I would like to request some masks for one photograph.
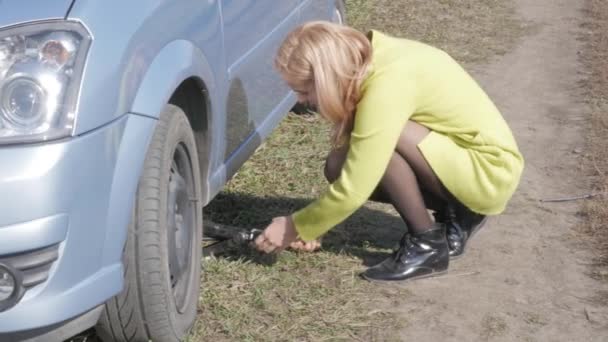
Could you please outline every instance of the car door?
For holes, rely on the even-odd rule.
[[[301,19],[302,21],[319,20],[329,20],[334,22],[338,22],[342,23],[343,19],[340,14],[335,11],[339,4],[344,4],[339,0],[302,0]]]
[[[251,139],[256,133],[256,128],[268,120],[273,112],[290,93],[273,66],[273,60],[278,47],[287,33],[299,23],[299,15],[298,6],[302,0],[221,0],[221,5],[224,36],[224,50],[227,69],[226,120],[226,145],[224,157],[228,176],[246,159],[251,149],[249,145],[260,143],[259,139]]]

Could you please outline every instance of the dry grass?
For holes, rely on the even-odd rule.
[[[201,305],[202,314],[190,339],[196,341],[210,340],[217,341],[319,341],[327,339],[348,341],[356,339],[368,340],[372,332],[395,328],[402,325],[392,313],[376,310],[378,302],[384,305],[394,297],[406,298],[409,294],[407,290],[389,287],[377,288],[369,283],[360,281],[357,274],[360,269],[360,261],[347,254],[342,255],[329,252],[324,252],[313,255],[283,254],[276,263],[267,265],[251,260],[214,259],[207,262],[205,283],[203,290]]]
[[[397,35],[430,43],[446,50],[456,59],[467,64],[484,62],[497,55],[502,55],[510,50],[519,38],[528,30],[529,26],[516,16],[514,5],[512,1],[499,0],[397,0],[347,0],[349,24],[363,31],[373,29],[384,31]]]
[[[345,223],[325,237],[323,250],[315,254],[285,252],[277,257],[261,255],[254,251],[235,247],[219,258],[210,258],[205,261],[205,276],[202,282],[201,314],[190,340],[247,341],[277,340],[282,341],[303,340],[307,341],[369,339],[370,334],[396,328],[401,324],[392,313],[375,311],[374,301],[389,301],[392,296],[406,297],[409,292],[398,288],[378,288],[359,279],[358,273],[365,267],[361,264],[371,264],[386,256],[403,231],[402,223],[383,206],[376,205],[365,207]],[[321,171],[327,147],[328,128],[318,117],[290,115],[257,153],[241,170],[226,189],[205,210],[205,219],[220,223],[243,227],[264,227],[273,216],[288,214],[309,202],[326,186]]]
[[[583,56],[583,60],[589,73],[584,83],[587,91],[587,100],[592,111],[591,123],[589,131],[586,170],[595,187],[595,192],[604,194],[588,202],[585,206],[584,213],[587,218],[586,223],[582,228],[589,237],[597,252],[597,263],[593,273],[597,277],[608,281],[608,138],[608,3],[603,0],[587,0],[585,17],[586,21],[583,26],[584,38],[586,46]]]

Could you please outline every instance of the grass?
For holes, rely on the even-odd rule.
[[[586,99],[592,111],[591,123],[589,130],[586,159],[586,176],[590,178],[595,188],[595,193],[603,194],[586,203],[583,214],[586,218],[585,223],[581,228],[589,238],[588,240],[596,252],[596,262],[592,272],[595,277],[604,281],[608,281],[608,139],[608,86],[608,3],[602,0],[587,0],[585,11],[586,21],[583,26],[585,49],[582,59],[589,73],[584,83],[586,91]]]
[[[265,256],[251,250],[234,247],[220,257],[205,260],[205,275],[202,283],[201,314],[191,337],[191,341],[208,340],[228,341],[295,340],[318,341],[328,338],[335,340],[365,339],[371,333],[397,327],[401,324],[392,313],[374,311],[376,301],[389,301],[396,296],[404,298],[410,294],[405,290],[397,288],[379,288],[357,277],[364,264],[373,264],[387,255],[404,230],[403,224],[383,205],[372,205],[364,208],[337,229],[325,236],[323,251],[314,254],[285,252],[278,256]],[[326,187],[321,171],[328,144],[328,128],[318,117],[290,115],[256,154],[241,170],[226,189],[205,210],[205,220],[242,227],[264,227],[272,217],[288,214],[305,205]]]
[[[312,254],[285,252],[276,257],[260,255],[251,250],[233,247],[221,256],[205,259],[198,318],[189,341],[342,341],[399,340],[392,334],[407,322],[390,311],[378,311],[378,307],[391,307],[391,303],[405,299],[411,295],[405,288],[373,285],[360,279],[357,274],[368,266],[386,257],[406,228],[392,209],[388,206],[370,203],[324,237],[322,251]],[[307,204],[327,187],[322,175],[322,167],[329,148],[329,128],[317,117],[290,114],[210,205],[205,208],[205,220],[243,227],[264,227],[275,216],[286,215]],[[347,4],[347,16],[351,25],[363,31],[372,28],[392,34],[419,40],[441,47],[466,65],[483,63],[510,50],[529,27],[516,16],[513,2],[507,0],[351,0]]]
[[[349,24],[361,30],[376,29],[397,35],[430,43],[446,50],[456,59],[467,64],[482,63],[495,56],[504,54],[510,50],[520,37],[530,29],[529,25],[525,23],[516,15],[513,1],[505,0],[391,0],[347,0]]]
[[[348,341],[356,339],[368,339],[372,333],[400,326],[401,322],[390,312],[376,310],[379,301],[384,305],[396,296],[407,298],[410,294],[405,290],[394,287],[376,288],[369,283],[360,281],[357,276],[360,266],[358,260],[346,254],[342,255],[325,252],[312,255],[284,254],[273,264],[264,265],[252,261],[221,259],[208,260],[201,304],[201,315],[190,341],[210,340],[217,341],[319,341],[327,339]]]

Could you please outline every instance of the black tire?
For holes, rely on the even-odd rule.
[[[96,329],[103,341],[146,342],[170,342],[181,341],[186,337],[196,318],[199,293],[202,228],[201,185],[198,158],[195,141],[188,119],[181,109],[172,105],[167,105],[158,122],[146,158],[142,174],[139,182],[133,214],[123,254],[125,285],[121,293],[107,302]],[[176,241],[181,241],[181,246]]]

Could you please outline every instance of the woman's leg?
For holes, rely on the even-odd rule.
[[[431,210],[435,212],[441,211],[445,209],[446,202],[442,199],[436,196],[422,187],[420,189],[422,193],[423,198],[426,208]],[[384,192],[381,186],[378,186],[370,197],[371,201],[383,203],[388,204],[392,204],[389,195]]]
[[[439,179],[434,172],[418,148],[418,144],[430,133],[429,129],[413,121],[408,121],[399,139],[396,150],[407,162],[410,166],[418,179],[421,187],[425,189],[435,197],[443,201],[448,201],[451,196],[441,183]]]
[[[446,239],[445,225],[441,224],[434,224],[427,210],[429,206],[439,209],[443,207],[448,198],[447,193],[419,150],[416,146],[431,132],[425,127],[410,121],[405,126],[385,172],[372,199],[386,200],[394,206],[408,226],[409,231],[401,241],[399,250],[382,262],[366,270],[362,275],[366,279],[376,281],[385,281],[406,280],[435,275],[446,271],[449,263],[448,246]],[[347,147],[331,152],[325,165],[325,174],[330,182],[335,181],[341,172],[346,156]],[[427,200],[425,204],[425,191]]]
[[[370,199],[392,204],[413,232],[420,233],[432,227],[432,221],[426,209],[441,210],[445,205],[447,198],[447,193],[423,156],[417,146],[430,132],[426,127],[408,120],[399,139],[396,150],[391,159],[384,175],[378,187]],[[331,151],[325,166],[325,176],[331,183],[339,177],[347,152],[348,146]]]

